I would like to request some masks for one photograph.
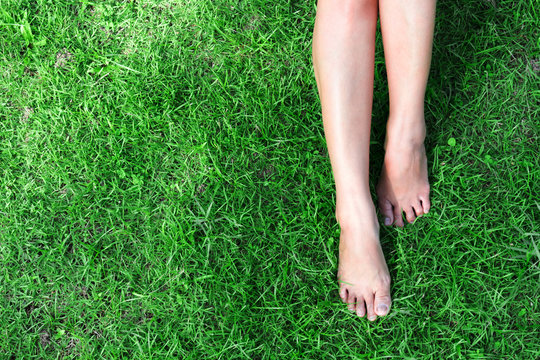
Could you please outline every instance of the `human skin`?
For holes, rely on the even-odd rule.
[[[424,96],[431,58],[435,4],[435,0],[318,0],[312,50],[313,65],[321,104],[324,130],[336,187],[336,219],[341,227],[338,276],[340,283],[340,298],[360,317],[367,315],[369,321],[388,314],[391,306],[390,285],[391,281],[379,240],[379,225],[369,187],[369,147],[373,91],[375,36],[378,11],[380,15],[390,96],[390,108],[385,145],[385,160],[377,190],[381,212],[387,225],[403,226],[402,210],[410,223],[430,209],[426,157],[423,143],[425,136],[424,111]]]

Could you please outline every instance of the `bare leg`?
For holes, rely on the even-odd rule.
[[[368,185],[369,144],[373,89],[375,36],[377,16],[377,0],[318,0],[313,43],[313,64],[321,103],[324,129],[336,186],[336,216],[341,228],[338,277],[340,281],[340,295],[343,301],[349,304],[349,309],[371,320],[387,314],[391,305],[390,292],[390,277],[379,242],[379,226]]]
[[[417,217],[428,212],[430,207],[429,188],[427,173],[427,162],[424,145],[425,132],[424,111],[424,97],[431,59],[436,0],[380,0],[379,6],[390,98],[390,111],[387,126],[387,131],[385,160],[380,180],[377,188],[380,209],[384,216],[386,226],[394,223],[398,226],[403,226],[402,210],[408,222],[413,222]]]

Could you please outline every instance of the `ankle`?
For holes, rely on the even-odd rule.
[[[387,125],[387,130],[385,142],[385,150],[392,149],[404,149],[418,148],[423,146],[426,135],[426,130],[424,118],[423,116],[419,117],[409,118],[403,117],[399,118],[393,117],[389,117]]]
[[[363,199],[348,198],[348,199],[336,202],[336,219],[342,231],[363,229],[368,228],[379,228],[378,220],[376,214],[374,205],[371,199],[367,200]]]

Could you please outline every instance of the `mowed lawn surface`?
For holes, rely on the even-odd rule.
[[[381,228],[381,240],[392,277],[393,306],[389,315],[371,323],[348,312],[339,299],[336,279],[339,231],[334,214],[334,184],[323,131],[320,104],[310,58],[316,8],[314,1],[249,1],[199,0],[82,1],[4,0],[0,2],[0,359],[157,359],[172,358],[195,359],[537,359],[540,355],[540,297],[539,84],[540,61],[538,9],[533,1],[439,1],[432,66],[426,97],[427,147],[433,207],[431,213],[403,229]],[[371,157],[372,187],[376,184],[381,166],[388,97],[380,32],[377,45]]]

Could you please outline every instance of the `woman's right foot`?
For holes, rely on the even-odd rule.
[[[374,321],[377,317],[386,315],[391,307],[390,286],[390,276],[379,241],[379,226],[373,205],[370,200],[368,204],[351,208],[347,211],[341,206],[341,213],[346,215],[337,216],[341,229],[339,252],[339,260],[338,279],[340,283],[340,297],[348,306],[349,310],[354,311],[360,317],[366,315],[370,321]]]

